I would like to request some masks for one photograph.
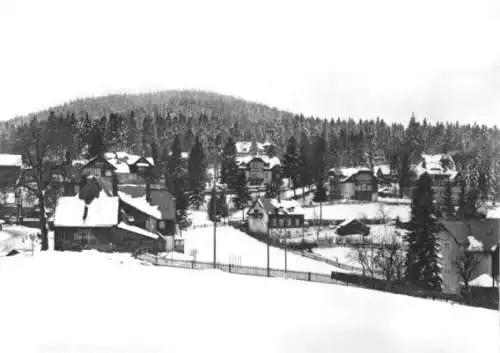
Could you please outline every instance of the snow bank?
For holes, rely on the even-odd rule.
[[[111,254],[52,252],[33,257],[21,256],[0,259],[2,313],[0,351],[9,353],[24,352],[209,352],[225,353],[318,352],[364,353],[368,352],[401,353],[438,352],[442,353],[497,352],[499,343],[498,313],[492,310],[481,309],[351,287],[228,274],[220,271],[199,271],[142,265],[130,257]]]

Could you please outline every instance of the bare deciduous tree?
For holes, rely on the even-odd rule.
[[[386,241],[377,248],[377,254],[375,258],[376,266],[381,272],[383,275],[385,280],[390,283],[402,280],[405,272],[406,255],[402,244],[394,233],[390,241]]]
[[[478,269],[481,259],[481,252],[477,251],[465,251],[460,255],[458,256],[454,262],[455,267],[458,274],[463,282],[465,291],[470,291],[470,281],[478,275]]]
[[[365,276],[374,277],[377,270],[377,251],[373,247],[359,246],[355,246],[348,254],[348,259],[353,262],[357,264],[361,267],[362,275]]]

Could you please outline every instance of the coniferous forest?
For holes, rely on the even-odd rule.
[[[50,135],[49,154],[54,160],[63,160],[68,153],[74,158],[79,156],[85,145],[91,145],[97,129],[101,132],[106,150],[123,150],[149,156],[169,152],[176,136],[180,136],[181,148],[187,152],[198,138],[209,161],[218,150],[213,148],[217,138],[225,142],[230,136],[236,141],[272,141],[276,146],[276,154],[282,158],[286,152],[290,138],[294,137],[298,147],[303,147],[304,143],[310,144],[308,155],[313,157],[317,141],[325,141],[325,167],[367,165],[371,163],[385,163],[399,167],[406,157],[409,163],[415,163],[422,153],[439,153],[452,152],[459,168],[474,167],[487,168],[493,158],[499,154],[499,136],[497,127],[454,123],[430,123],[423,117],[414,117],[410,111],[407,117],[401,117],[402,122],[410,118],[408,125],[398,123],[386,123],[382,117],[364,117],[357,119],[342,117],[306,117],[233,97],[200,91],[164,91],[149,94],[129,95],[113,95],[95,98],[80,99],[47,110],[0,123],[0,149],[6,153],[22,153],[22,146],[18,146],[20,130],[27,128],[31,120],[36,117],[37,123],[44,126]]]

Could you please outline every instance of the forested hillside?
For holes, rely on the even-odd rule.
[[[403,151],[408,151],[411,161],[418,159],[421,152],[434,153],[450,151],[457,151],[469,161],[479,156],[484,157],[498,151],[498,130],[477,125],[443,124],[429,124],[423,117],[412,118],[408,126],[400,124],[387,124],[381,118],[363,120],[343,119],[324,117],[305,117],[236,98],[203,91],[164,91],[149,94],[129,95],[112,95],[104,97],[81,99],[34,114],[1,124],[0,149],[4,152],[22,152],[15,143],[16,130],[36,115],[37,121],[46,121],[53,134],[50,141],[53,156],[63,156],[68,149],[72,156],[77,156],[89,141],[94,127],[98,127],[103,134],[107,149],[125,149],[142,154],[150,155],[153,140],[160,148],[160,152],[168,151],[176,135],[180,134],[182,146],[191,146],[195,137],[199,137],[206,154],[210,156],[217,135],[226,140],[230,135],[236,140],[273,141],[277,147],[276,153],[282,157],[288,141],[292,135],[301,144],[306,140],[312,144],[321,135],[327,144],[327,167],[356,165],[367,163],[371,160],[399,163]]]

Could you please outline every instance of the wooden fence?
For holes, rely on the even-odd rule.
[[[391,293],[436,300],[452,302],[491,309],[497,310],[499,305],[498,291],[494,291],[494,298],[468,298],[466,299],[459,295],[453,294],[447,294],[435,291],[426,291],[399,285],[394,285],[380,279],[372,279],[358,275],[331,271],[333,273],[329,275],[311,272],[293,271],[287,271],[271,268],[269,270],[269,274],[267,268],[247,266],[223,263],[216,263],[215,268],[229,273],[267,277],[283,278],[297,280],[329,284],[334,284],[383,291]],[[183,260],[168,259],[149,254],[141,254],[135,256],[140,260],[159,266],[165,266],[186,269],[195,269],[200,270],[214,268],[213,262],[206,262]]]

